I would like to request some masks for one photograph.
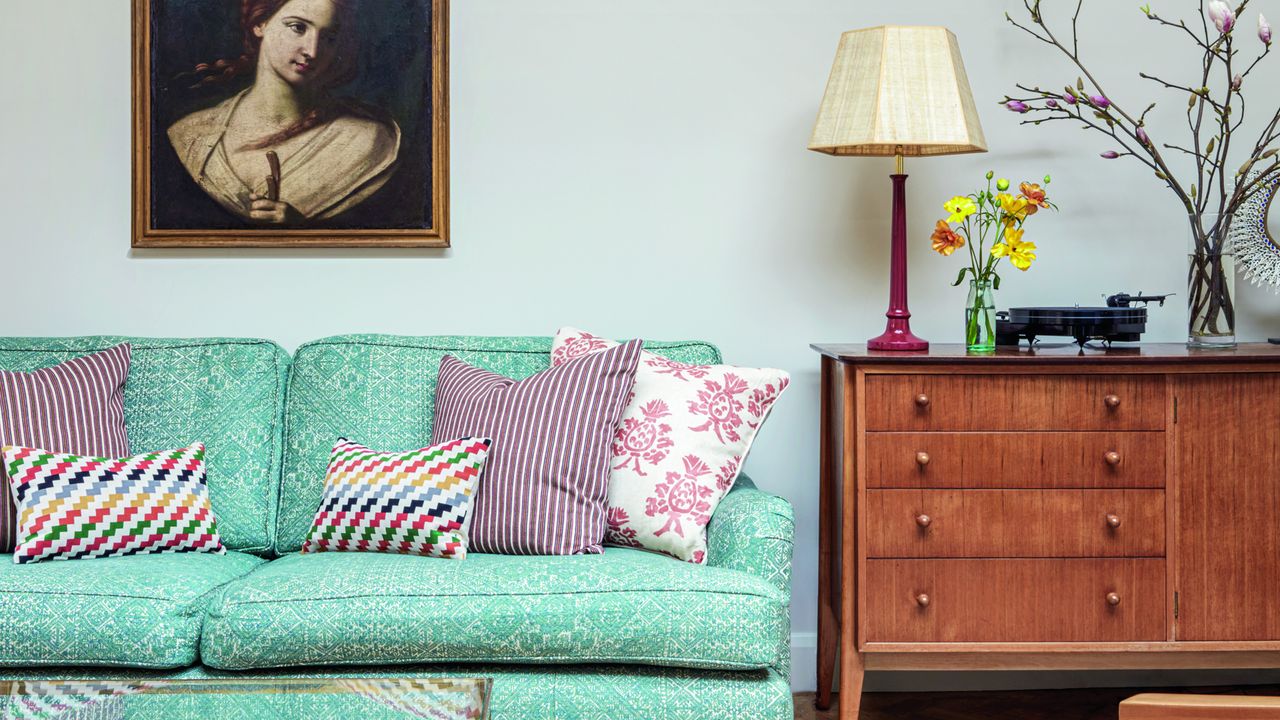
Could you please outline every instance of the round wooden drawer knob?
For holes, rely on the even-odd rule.
[[[1121,403],[1119,396],[1112,394],[1105,395],[1104,402],[1109,409],[1115,409],[1119,407]]]
[[[915,397],[915,404],[920,408],[924,408],[928,407],[931,401],[928,395],[921,393]]]
[[[1115,451],[1110,451],[1104,454],[1104,458],[1107,464],[1114,467],[1119,465],[1122,459],[1120,454]]]
[[[1121,518],[1117,515],[1113,514],[1108,514],[1106,517],[1106,521],[1108,526],[1113,529],[1117,529],[1121,526],[1122,522]]]
[[[930,597],[926,594],[918,594],[915,599],[918,606],[922,608],[926,608],[930,605],[931,601]]]
[[[916,516],[915,521],[917,525],[921,528],[927,528],[931,525],[932,521],[931,517],[926,514],[921,514]]]
[[[1121,601],[1121,597],[1116,593],[1112,592],[1107,594],[1106,599],[1107,603],[1111,606],[1118,606]]]
[[[918,452],[916,455],[916,461],[919,466],[923,468],[923,467],[928,465],[931,459],[929,454],[926,452]]]

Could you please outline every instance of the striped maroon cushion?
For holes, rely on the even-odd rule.
[[[564,555],[601,552],[606,526],[606,504],[612,436],[635,377],[642,342],[636,340],[607,351],[593,354],[542,372],[518,382],[447,356],[441,361],[435,407],[433,444],[452,438],[471,436],[492,438],[493,446],[479,482],[471,529],[471,548],[474,552],[528,555]]]
[[[96,457],[118,458],[130,454],[124,419],[123,392],[131,359],[131,345],[123,344],[101,352],[28,373],[0,371],[0,445],[35,447],[54,452]],[[0,506],[0,552],[11,554],[16,546],[16,512],[8,477],[0,466],[0,478],[5,488]]]

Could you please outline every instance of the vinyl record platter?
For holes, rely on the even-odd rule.
[[[1024,339],[1033,346],[1040,337],[1069,337],[1082,346],[1091,341],[1101,341],[1108,345],[1113,342],[1138,342],[1146,328],[1148,302],[1157,302],[1162,306],[1169,295],[1150,295],[1120,293],[1107,297],[1105,307],[1031,307],[1015,308],[997,313],[996,344],[1003,346],[1016,346]],[[1132,303],[1143,303],[1143,307],[1133,307]]]

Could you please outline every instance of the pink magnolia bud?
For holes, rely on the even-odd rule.
[[[1007,103],[1006,107],[1011,111],[1019,113],[1026,113],[1030,108],[1026,103],[1014,100]]]
[[[1116,151],[1110,150],[1099,154],[1102,158],[1111,160],[1119,158],[1121,156]]]
[[[1272,29],[1265,17],[1261,14],[1258,15],[1258,37],[1264,44],[1269,46],[1272,41]]]
[[[1136,135],[1140,142],[1144,145],[1150,145],[1151,143],[1149,137],[1143,128],[1139,126],[1136,130]]]
[[[1234,27],[1236,19],[1233,11],[1226,1],[1222,0],[1211,0],[1208,6],[1208,14],[1214,25],[1220,32],[1225,34],[1230,32]]]
[[[1066,102],[1071,105],[1075,105],[1077,102],[1076,96],[1072,94],[1068,93],[1062,96],[1062,99]]]
[[[1232,90],[1239,91],[1242,85],[1243,79],[1242,74],[1236,74],[1233,78],[1231,84]]]
[[[1104,110],[1109,107],[1110,107],[1111,103],[1106,97],[1099,95],[1093,95],[1088,97],[1091,103],[1098,108]]]
[[[1060,107],[1058,101],[1052,98],[1050,98],[1045,101],[1046,106],[1052,109],[1057,109]]]

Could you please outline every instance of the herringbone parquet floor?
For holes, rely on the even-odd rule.
[[[1205,694],[1251,694],[1280,696],[1280,685],[1265,686],[1158,689],[1121,688],[1070,690],[961,693],[950,692],[930,693],[869,693],[864,696],[859,720],[1117,720],[1119,701],[1142,692],[1181,692]],[[813,706],[814,693],[795,694],[796,720],[836,720],[839,716],[835,709],[819,713]]]

